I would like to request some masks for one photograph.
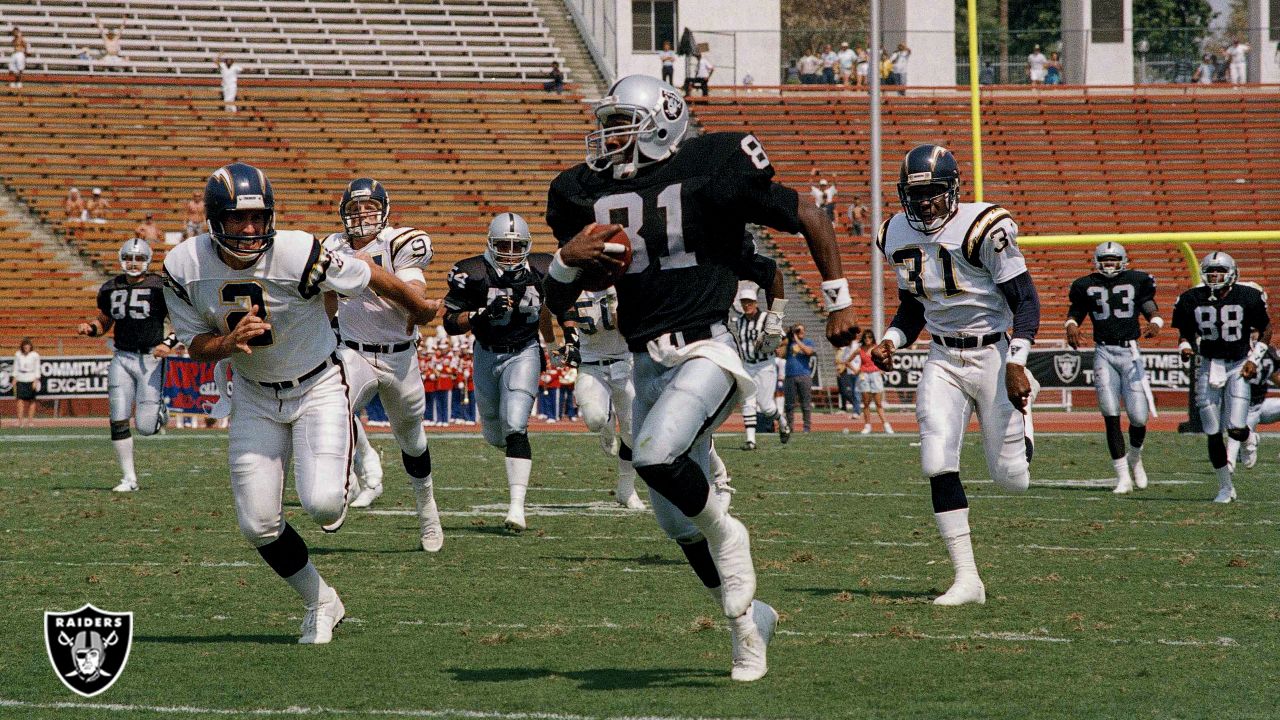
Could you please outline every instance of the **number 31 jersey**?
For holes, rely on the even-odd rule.
[[[546,220],[562,246],[590,223],[623,225],[634,247],[631,266],[616,286],[619,302],[619,327],[631,350],[638,351],[650,340],[667,333],[724,323],[738,287],[735,269],[741,260],[745,225],[752,222],[790,233],[800,231],[797,193],[773,181],[774,170],[758,139],[748,133],[712,133],[686,140],[671,159],[640,169],[632,179],[614,179],[611,170],[596,172],[583,163],[560,174],[550,186]]]
[[[1017,227],[1009,213],[1001,207],[986,203],[960,203],[956,215],[940,230],[928,235],[911,227],[904,213],[896,214],[881,226],[877,243],[895,271],[899,291],[910,293],[924,305],[927,331],[934,336],[979,336],[1008,330],[1012,321],[1012,313],[998,285],[1027,272],[1025,261],[1016,243]]]
[[[1139,339],[1140,330],[1138,318],[1145,304],[1155,302],[1156,284],[1152,276],[1144,272],[1133,270],[1124,270],[1111,278],[1096,272],[1073,281],[1069,291],[1070,308],[1067,314],[1079,324],[1087,314],[1093,322],[1093,337],[1096,343],[1117,344]]]
[[[1206,285],[1189,289],[1180,295],[1174,309],[1173,324],[1179,331],[1181,337],[1195,344],[1198,338],[1198,353],[1204,358],[1234,361],[1243,359],[1251,348],[1250,330],[1264,328],[1270,323],[1265,303],[1260,292],[1254,288],[1236,283],[1225,295],[1214,295]]]

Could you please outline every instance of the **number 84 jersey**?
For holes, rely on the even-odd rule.
[[[926,329],[933,336],[979,336],[1008,330],[1012,321],[1012,313],[998,285],[1027,272],[1025,261],[1016,243],[1017,226],[1006,209],[988,203],[960,203],[956,215],[940,230],[928,235],[909,226],[905,213],[896,214],[881,226],[877,243],[895,271],[899,292],[911,294],[924,305]]]

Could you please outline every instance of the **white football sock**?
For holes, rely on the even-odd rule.
[[[532,465],[531,459],[506,457],[506,469],[510,495],[510,505],[514,508],[523,508]]]
[[[1228,463],[1227,467],[1232,468],[1236,466],[1241,445],[1240,442],[1232,438],[1228,437],[1226,441],[1226,444]]]
[[[979,579],[973,554],[968,520],[969,508],[964,508],[935,514],[935,518],[940,534],[946,545],[954,567],[956,581],[968,578]]]
[[[727,468],[721,458],[716,451],[713,443],[710,450],[710,464],[711,474],[713,479],[728,479],[728,475]]]
[[[746,427],[745,431],[746,437],[746,441],[750,443],[755,443],[757,430],[754,423]]]
[[[356,420],[357,433],[356,431],[355,463],[359,470],[358,475],[364,487],[376,487],[382,485],[383,470],[381,464],[381,458],[379,454],[369,441],[366,433],[362,428],[358,420]]]
[[[1233,474],[1230,465],[1219,468],[1215,468],[1215,473],[1219,481],[1220,489],[1233,487]]]
[[[616,498],[620,501],[625,501],[635,493],[635,482],[636,474],[632,462],[619,459],[618,464],[619,471],[616,492]]]
[[[112,441],[113,447],[116,453],[118,460],[123,472],[123,477],[127,479],[136,479],[133,450],[133,438],[131,437]]]
[[[321,590],[327,585],[310,560],[304,567],[296,573],[284,579],[298,594],[304,601],[308,609],[314,608],[317,603]]]

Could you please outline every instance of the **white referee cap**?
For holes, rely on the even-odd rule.
[[[748,285],[739,289],[738,298],[739,301],[745,300],[758,301],[758,294],[755,287]]]

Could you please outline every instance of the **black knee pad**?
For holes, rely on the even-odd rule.
[[[1141,425],[1137,426],[1131,425],[1129,429],[1129,438],[1130,444],[1134,449],[1141,448],[1144,444],[1146,433],[1146,425]]]
[[[1119,416],[1103,416],[1106,433],[1106,437],[1108,448],[1110,455],[1113,460],[1123,458],[1126,454],[1124,437],[1121,427],[1121,421]]]
[[[709,550],[709,546],[705,537],[692,542],[676,542],[684,553],[689,564],[706,588],[715,588],[721,586],[721,580]]]
[[[505,443],[506,457],[512,458],[531,459],[531,447],[526,433],[521,432],[509,434],[505,439]]]
[[[1227,431],[1227,435],[1232,439],[1242,443],[1246,441],[1250,435],[1250,431],[1248,427],[1243,428],[1229,428]]]
[[[110,421],[110,425],[111,439],[114,441],[127,439],[131,437],[130,424],[128,419],[119,421]]]
[[[707,479],[700,468],[685,454],[670,463],[635,467],[636,472],[650,487],[668,500],[687,517],[692,517],[701,513],[706,505],[709,493]]]
[[[432,467],[430,453],[428,446],[421,455],[416,457],[410,456],[402,451],[402,462],[406,471],[411,477],[419,479],[425,478],[431,474]]]
[[[289,524],[285,523],[284,529],[280,536],[274,541],[256,549],[264,560],[281,578],[287,578],[295,574],[306,566],[309,559],[308,549],[304,541]]]
[[[1221,434],[1207,435],[1208,452],[1211,465],[1216,469],[1227,466],[1228,462],[1227,452],[1225,442]]]
[[[968,507],[967,499],[958,472],[947,472],[932,476],[930,480],[933,509],[935,513],[947,512]]]
[[[619,448],[618,456],[620,460],[628,462],[632,461],[632,449],[625,442],[621,442]]]

